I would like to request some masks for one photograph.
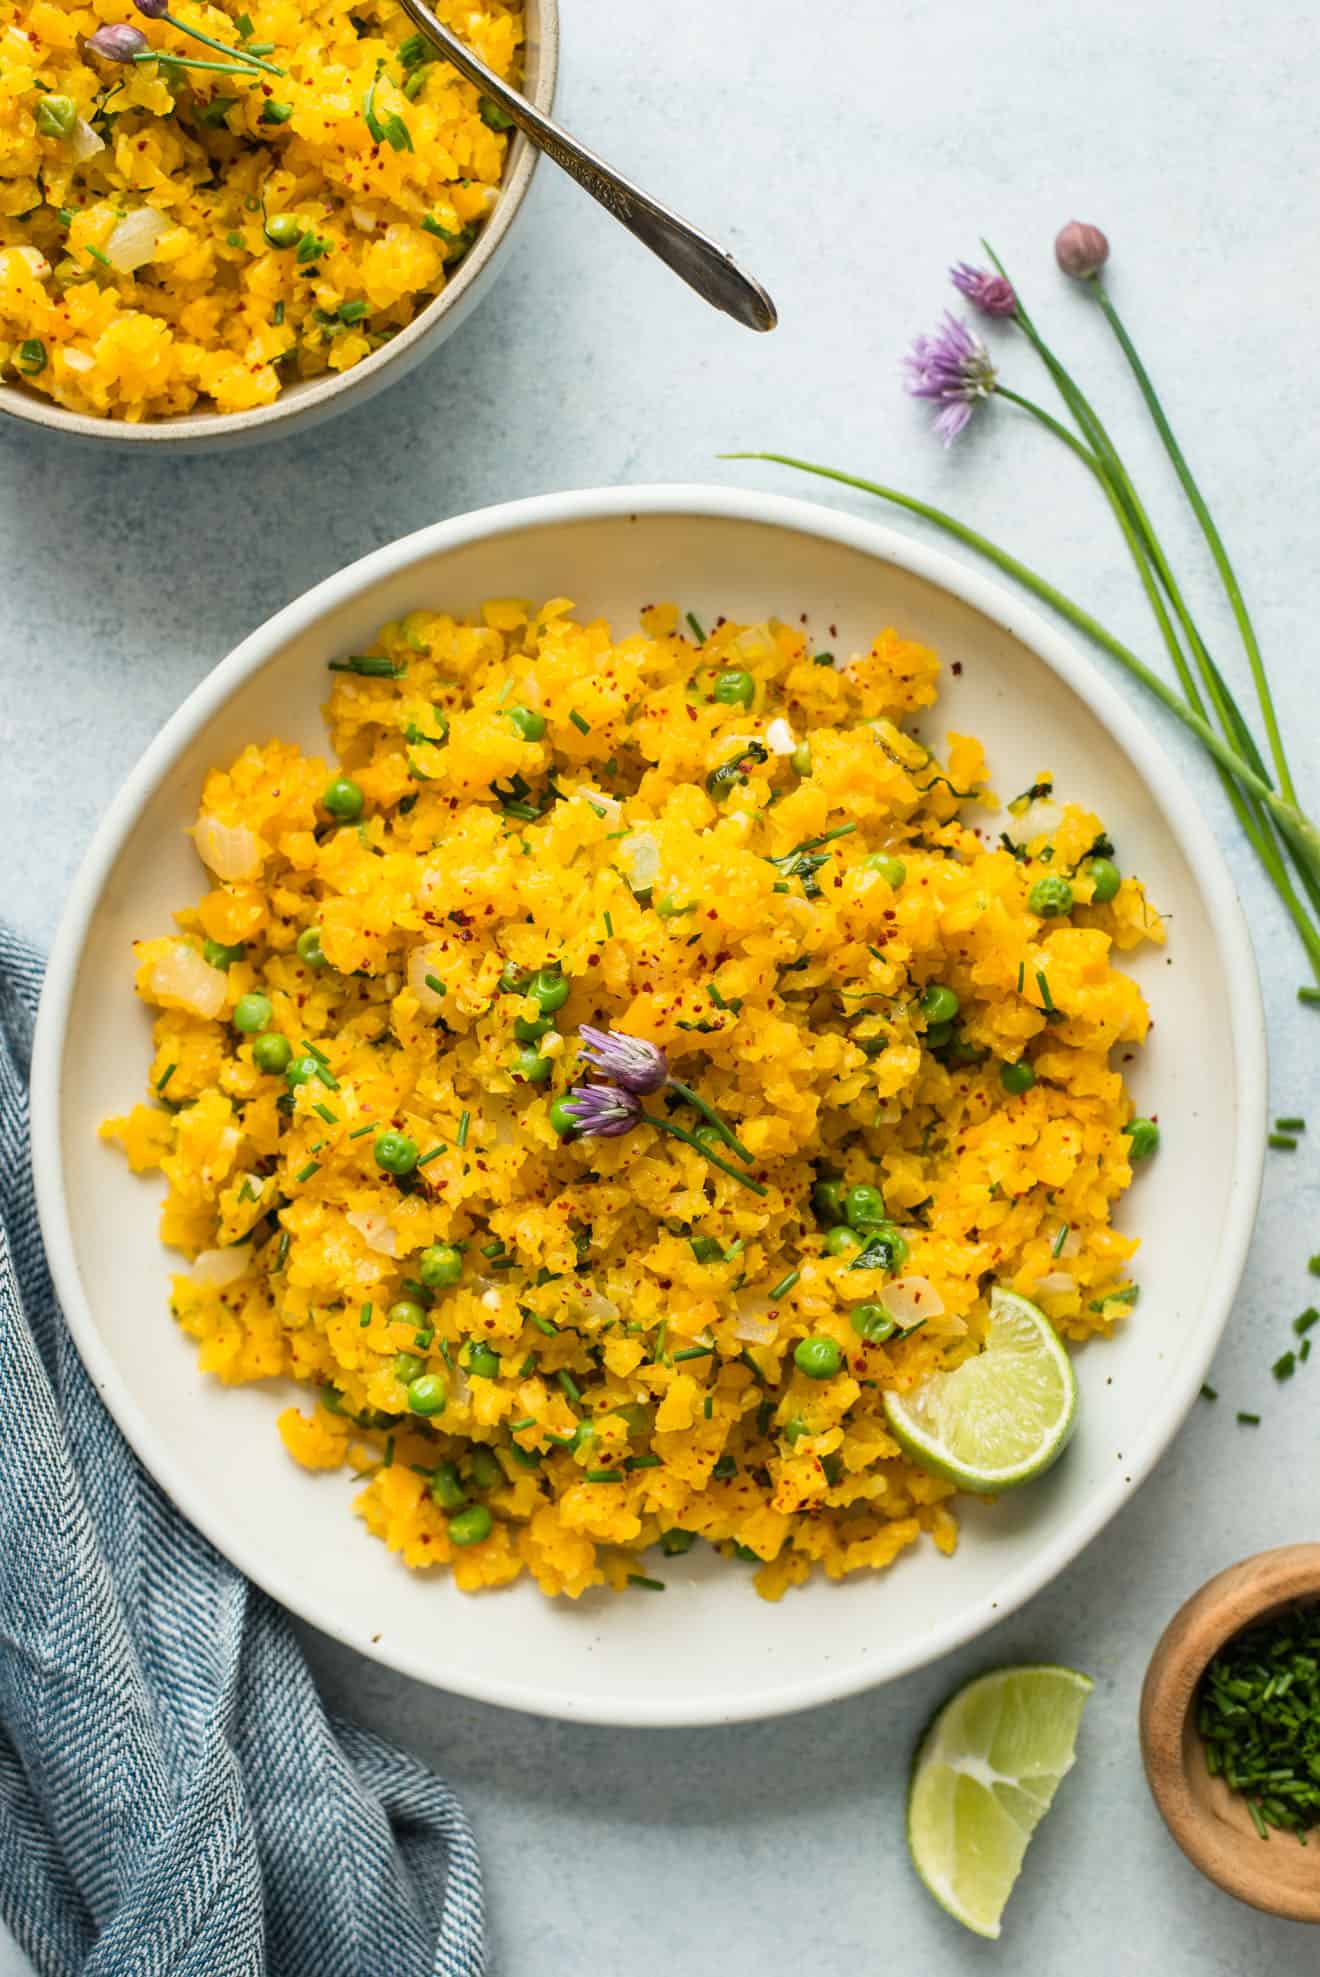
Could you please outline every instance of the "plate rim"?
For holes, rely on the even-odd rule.
[[[932,1664],[1012,1614],[1073,1562],[1136,1493],[1175,1438],[1195,1400],[1223,1333],[1245,1269],[1262,1184],[1268,1097],[1265,1019],[1253,944],[1226,860],[1183,774],[1135,711],[1073,639],[991,577],[897,529],[796,497],[683,482],[572,490],[485,506],[396,538],[328,577],[263,621],[197,684],[142,754],[97,826],[75,876],[49,956],[34,1035],[31,1081],[32,1159],[38,1216],[54,1286],[79,1355],[100,1396],[146,1470],[221,1555],[289,1612],[373,1661],[440,1691],[548,1718],[633,1728],[692,1727],[773,1718],[850,1696]],[[568,523],[669,516],[766,524],[850,548],[930,582],[1014,636],[1085,701],[1134,765],[1198,884],[1214,922],[1234,1042],[1236,1118],[1229,1207],[1220,1237],[1221,1274],[1202,1348],[1171,1384],[1161,1420],[1067,1529],[988,1595],[891,1655],[879,1671],[865,1659],[821,1665],[746,1697],[698,1696],[644,1706],[634,1699],[548,1694],[534,1683],[467,1677],[442,1683],[402,1639],[377,1641],[247,1546],[226,1535],[223,1512],[156,1443],[149,1423],[100,1335],[76,1265],[60,1153],[61,1064],[72,994],[94,908],[138,815],[188,745],[240,687],[285,645],[379,579],[475,542]]]

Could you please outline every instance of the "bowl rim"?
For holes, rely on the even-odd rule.
[[[796,498],[698,484],[676,483],[573,490],[493,505],[428,526],[367,554],[288,604],[250,634],[197,685],[149,745],[103,817],[77,873],[50,953],[35,1031],[31,1086],[33,1169],[39,1218],[55,1287],[78,1350],[104,1402],[150,1473],[216,1549],[285,1608],[361,1654],[432,1687],[440,1687],[433,1668],[406,1643],[375,1644],[368,1629],[304,1592],[292,1577],[226,1532],[223,1508],[156,1446],[150,1425],[99,1333],[77,1269],[61,1163],[60,1128],[61,1059],[74,985],[94,908],[137,818],[185,748],[243,683],[295,638],[380,579],[472,543],[547,527],[620,518],[730,520],[772,526],[852,549],[929,581],[1008,631],[1084,699],[1141,773],[1171,835],[1196,876],[1219,939],[1234,1050],[1236,1116],[1229,1209],[1220,1235],[1224,1267],[1201,1349],[1168,1384],[1163,1411],[1077,1518],[995,1589],[899,1651],[880,1674],[869,1661],[822,1665],[744,1699],[716,1693],[642,1708],[633,1700],[546,1694],[533,1679],[515,1682],[466,1677],[443,1686],[478,1700],[555,1718],[639,1727],[679,1727],[768,1718],[852,1695],[936,1661],[1014,1612],[1076,1558],[1149,1476],[1194,1404],[1234,1302],[1252,1234],[1263,1172],[1268,1092],[1264,1013],[1249,930],[1227,864],[1183,777],[1133,709],[1066,634],[981,572],[892,528]]]
[[[496,256],[524,202],[541,153],[520,131],[511,144],[497,202],[457,273],[395,337],[348,370],[323,374],[294,395],[284,390],[269,404],[231,413],[196,411],[135,423],[71,411],[14,380],[0,380],[0,413],[49,431],[84,440],[163,448],[202,448],[213,442],[237,442],[269,434],[282,422],[315,423],[350,394],[374,395],[401,361],[406,369],[421,356],[438,325],[455,312],[461,313]],[[557,80],[559,45],[559,0],[524,0],[524,6],[536,8],[537,80],[529,98],[546,116],[552,113]]]

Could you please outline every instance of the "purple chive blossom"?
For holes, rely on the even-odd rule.
[[[158,19],[163,17],[167,14],[168,0],[133,0],[138,11],[147,18]]]
[[[1017,299],[1011,284],[1005,277],[963,262],[950,269],[950,278],[954,286],[980,313],[993,318],[1009,318],[1016,313]]]
[[[1105,265],[1109,256],[1109,243],[1104,233],[1098,227],[1073,220],[1060,230],[1055,239],[1055,258],[1062,272],[1072,278],[1082,280],[1093,279]]]
[[[639,1099],[633,1092],[607,1085],[573,1087],[564,1110],[574,1118],[576,1132],[579,1137],[616,1137],[625,1134],[638,1124],[645,1116]]]
[[[978,400],[988,397],[996,389],[997,377],[987,350],[979,337],[965,324],[947,312],[935,335],[918,337],[904,363],[908,377],[907,389],[912,396],[940,404],[933,428],[946,446],[951,445],[968,425]]]
[[[149,47],[147,37],[135,27],[123,23],[103,25],[87,38],[85,46],[95,54],[110,61],[123,64],[131,64],[137,55]]]
[[[668,1068],[664,1052],[653,1043],[617,1030],[602,1030],[583,1025],[580,1032],[584,1045],[579,1054],[598,1071],[631,1094],[643,1095],[657,1091],[667,1082]]]

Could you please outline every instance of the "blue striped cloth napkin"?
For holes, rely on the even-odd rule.
[[[479,1977],[485,1965],[482,1884],[475,1845],[462,1808],[446,1786],[400,1752],[356,1726],[327,1718],[286,1615],[240,1576],[188,1525],[140,1467],[92,1389],[61,1319],[43,1257],[32,1192],[25,1083],[41,965],[29,948],[0,928],[0,1914],[43,1977],[449,1977]]]

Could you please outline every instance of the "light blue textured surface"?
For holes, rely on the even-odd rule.
[[[8,571],[0,723],[4,903],[36,936],[48,936],[74,864],[107,800],[150,735],[207,668],[274,607],[359,553],[437,516],[540,489],[630,480],[706,478],[812,492],[775,470],[719,464],[718,450],[762,444],[832,460],[944,501],[1033,561],[1153,656],[1144,609],[1098,499],[1074,465],[1002,407],[946,457],[895,385],[900,348],[945,305],[942,269],[987,230],[1123,434],[1183,569],[1203,582],[1206,567],[1099,321],[1051,269],[1053,229],[1075,212],[1106,225],[1116,246],[1112,284],[1211,492],[1259,618],[1295,758],[1320,806],[1320,699],[1314,687],[1315,441],[1297,368],[1320,304],[1314,105],[1320,58],[1295,16],[1224,0],[1002,0],[994,7],[843,0],[812,11],[783,0],[675,0],[664,9],[564,0],[564,120],[662,195],[727,238],[780,302],[783,328],[759,342],[702,309],[571,188],[544,171],[501,287],[412,383],[296,444],[217,462],[104,459],[13,433],[0,435],[0,554]],[[1087,1977],[1299,1977],[1315,1968],[1315,1938],[1238,1906],[1203,1883],[1167,1840],[1144,1789],[1134,1732],[1137,1691],[1153,1641],[1177,1602],[1221,1564],[1264,1545],[1317,1535],[1313,1371],[1280,1390],[1267,1371],[1315,1284],[1304,1259],[1320,1246],[1320,1014],[1296,1006],[1297,949],[1201,760],[1159,719],[1226,846],[1256,933],[1272,1037],[1276,1109],[1310,1114],[1317,1149],[1272,1157],[1250,1271],[1214,1376],[1222,1399],[1199,1409],[1139,1501],[1049,1590],[978,1646],[892,1688],[785,1723],[694,1733],[624,1733],[538,1723],[424,1692],[319,1640],[310,1645],[333,1701],[417,1748],[462,1792],[483,1849],[496,1958],[504,1977],[567,1977],[587,1964],[636,1973],[866,1972],[895,1962],[926,1977],[994,1967]],[[1063,1658],[1097,1677],[1078,1766],[1035,1844],[999,1951],[964,1936],[914,1885],[902,1851],[903,1774],[914,1732],[948,1685],[975,1667],[1025,1655]],[[1204,615],[1235,682],[1242,672],[1223,612]],[[1005,338],[1010,382],[1045,395],[1031,363]],[[1234,1426],[1237,1406],[1264,1413],[1260,1431]]]

